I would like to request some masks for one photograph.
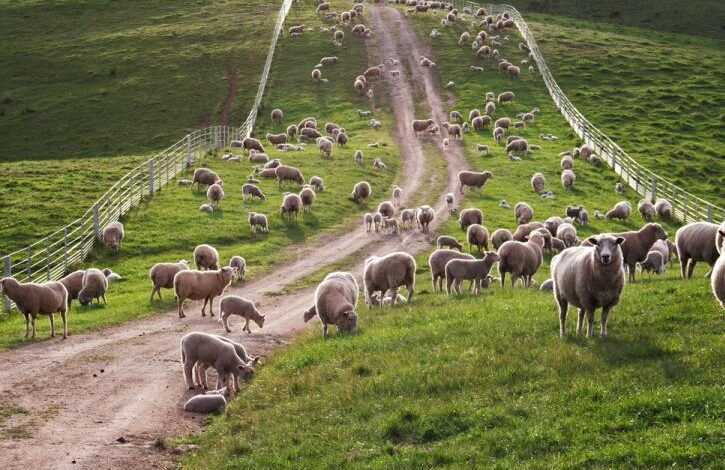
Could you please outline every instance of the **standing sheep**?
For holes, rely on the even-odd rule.
[[[68,293],[68,307],[70,308],[73,299],[78,299],[78,294],[82,288],[82,284],[83,276],[86,270],[78,270],[71,273],[59,280],[59,282],[65,286]]]
[[[305,187],[300,191],[299,196],[301,200],[304,212],[311,212],[311,207],[314,202],[316,198],[315,191],[310,187]]]
[[[718,239],[722,242],[718,247],[720,251],[720,255],[717,259],[711,273],[711,286],[714,294],[723,309],[725,309],[725,243],[721,240],[725,239],[725,223],[722,224],[718,230]]]
[[[188,269],[188,261],[182,260],[176,263],[157,263],[149,270],[149,276],[153,285],[149,302],[153,300],[155,294],[158,294],[159,300],[163,300],[160,292],[161,288],[173,288],[173,283],[175,275],[180,271]]]
[[[418,225],[423,233],[428,233],[429,229],[429,225],[435,217],[435,213],[432,207],[428,205],[423,205],[418,208],[416,215],[416,220]]]
[[[85,271],[82,281],[82,288],[78,295],[78,300],[81,305],[85,306],[90,304],[94,298],[99,302],[101,297],[106,304],[105,293],[108,287],[108,282],[106,276],[99,270],[94,268],[90,268]]]
[[[556,233],[556,238],[562,240],[567,248],[571,247],[576,245],[578,241],[576,228],[570,223],[562,222],[558,227]]]
[[[271,111],[271,120],[278,124],[281,124],[284,115],[283,114],[282,110],[276,108]]]
[[[250,320],[255,322],[262,329],[266,317],[260,313],[253,302],[239,296],[233,295],[228,295],[223,297],[220,303],[220,311],[219,322],[222,322],[226,332],[231,333],[228,323],[228,318],[232,315],[237,315],[245,318],[245,324],[242,331],[247,331],[248,334],[252,334],[249,326]]]
[[[493,177],[492,172],[488,171],[481,172],[463,171],[458,172],[459,189],[460,193],[464,195],[464,189],[466,186],[474,188],[480,188],[484,186],[487,181]]]
[[[366,228],[366,232],[371,232],[373,223],[373,214],[371,213],[366,213],[363,218],[364,224]]]
[[[479,224],[473,224],[468,227],[467,232],[467,240],[469,244],[469,252],[472,252],[473,247],[476,246],[479,253],[483,250],[482,249],[488,250],[489,233],[486,228]]]
[[[468,280],[472,281],[474,294],[479,294],[481,286],[489,277],[489,273],[494,263],[500,259],[498,254],[494,252],[487,252],[482,260],[451,259],[445,266],[446,290],[449,297],[451,294],[451,284],[453,286],[457,295],[461,295],[461,285],[464,280]]]
[[[446,196],[446,201],[448,208],[449,213],[452,213],[454,210],[454,194],[452,193],[447,193]]]
[[[628,220],[631,214],[632,208],[630,202],[625,200],[626,201],[621,201],[616,204],[613,209],[606,213],[606,219],[618,219],[624,221]]]
[[[115,221],[106,225],[102,233],[102,238],[105,244],[114,251],[118,251],[121,243],[125,235],[124,231],[124,227],[122,223],[117,221]]]
[[[573,170],[574,162],[573,158],[569,155],[567,154],[562,157],[560,162],[562,170]]]
[[[299,169],[289,166],[285,165],[281,165],[274,169],[280,187],[287,181],[291,181],[295,182],[300,185],[300,186],[304,184],[304,178],[302,174]]]
[[[532,176],[531,181],[531,185],[535,192],[540,193],[544,189],[546,182],[545,178],[543,174],[538,172]]]
[[[554,285],[554,295],[559,307],[560,337],[566,337],[566,319],[569,304],[579,308],[577,327],[577,335],[581,332],[584,316],[588,317],[587,338],[591,338],[593,333],[594,313],[597,308],[602,308],[601,321],[601,336],[607,336],[607,320],[610,310],[619,302],[624,286],[623,254],[620,247],[626,243],[624,238],[605,234],[588,238],[591,247],[581,246],[565,250],[553,258],[550,269]]]
[[[513,240],[513,235],[509,230],[504,228],[496,229],[491,236],[491,241],[494,249],[498,250],[505,242]]]
[[[243,257],[239,256],[233,256],[230,260],[229,266],[234,270],[233,281],[236,277],[236,279],[241,281],[245,279],[246,273],[246,261]]]
[[[63,323],[63,338],[67,339],[68,292],[63,284],[59,282],[47,282],[42,284],[30,283],[19,283],[12,277],[0,278],[0,290],[15,304],[17,308],[24,316],[26,321],[25,338],[29,336],[29,325],[32,321],[32,338],[36,338],[36,318],[38,314],[49,315],[51,330],[51,337],[55,336],[54,322],[56,313],[60,313]]]
[[[314,305],[304,313],[304,321],[308,322],[315,314],[319,316],[323,325],[323,335],[326,339],[328,335],[328,325],[332,324],[337,326],[339,331],[348,331],[353,332],[357,331],[358,316],[355,310],[359,294],[359,287],[354,276],[348,272],[334,272],[328,274],[316,289],[314,297]]]
[[[515,240],[506,242],[497,250],[500,257],[499,266],[500,281],[503,289],[504,285],[506,272],[511,273],[511,284],[513,289],[518,278],[521,277],[525,286],[529,287],[532,281],[533,275],[537,272],[543,261],[543,250],[545,239],[541,233],[534,231],[528,237],[528,241],[524,243]]]
[[[410,254],[403,252],[394,252],[382,257],[374,256],[370,257],[365,261],[364,270],[364,286],[367,306],[372,308],[373,302],[372,297],[374,292],[380,292],[383,299],[388,291],[394,300],[390,303],[394,305],[397,298],[397,291],[400,286],[405,286],[408,291],[408,303],[412,302],[414,292],[416,265],[415,259]]]
[[[533,217],[534,213],[533,209],[530,205],[525,202],[519,202],[514,206],[515,219],[519,225],[526,224],[530,222]]]
[[[214,270],[219,269],[219,255],[217,250],[213,247],[207,244],[197,245],[194,251],[194,257],[196,268],[199,270],[203,269]]]
[[[232,268],[228,267],[224,267],[216,271],[197,271],[183,270],[177,273],[174,278],[174,288],[177,301],[179,318],[185,318],[183,304],[185,299],[196,300],[204,300],[204,304],[201,311],[202,316],[206,316],[205,310],[208,303],[210,308],[210,315],[214,317],[213,308],[213,302],[214,298],[222,294],[233,278],[234,272]]]
[[[233,345],[213,335],[200,332],[193,332],[185,335],[181,340],[181,356],[186,384],[189,389],[194,389],[196,383],[203,385],[201,377],[193,377],[195,370],[197,374],[208,367],[212,367],[217,371],[222,386],[227,388],[232,397],[235,391],[235,384],[239,382],[240,377],[246,380],[253,376],[253,368],[238,356]],[[197,365],[205,366],[203,369]]]
[[[472,255],[445,249],[438,249],[431,254],[428,260],[432,278],[433,292],[442,291],[443,289],[443,281],[445,277],[445,265],[452,259],[459,259],[476,260]]]
[[[354,202],[359,203],[366,202],[371,195],[372,191],[371,186],[367,181],[360,181],[355,184],[351,196]]]
[[[660,198],[656,200],[654,207],[659,218],[668,219],[672,218],[673,212],[673,207],[671,203],[667,200],[663,198]]]
[[[266,215],[258,213],[250,212],[248,218],[248,222],[252,233],[256,233],[258,227],[264,232],[269,233],[268,222]]]
[[[259,187],[250,183],[246,183],[242,186],[243,200],[252,200],[256,197],[262,200],[266,200],[266,197]]]
[[[200,186],[203,185],[209,186],[213,184],[222,184],[222,180],[217,173],[207,168],[198,168],[194,170],[192,181],[192,187],[193,189],[193,184],[197,184],[197,189],[200,190]]]
[[[514,92],[510,91],[506,91],[499,94],[497,98],[497,102],[500,104],[513,102],[515,97],[515,96]]]
[[[513,234],[513,241],[525,242],[529,234],[539,229],[546,229],[543,223],[536,221],[523,224],[519,225]]]
[[[718,233],[718,225],[706,222],[696,222],[685,225],[676,232],[675,241],[681,265],[681,274],[684,279],[691,279],[695,266],[698,261],[706,261],[712,268],[718,260],[718,248],[716,244]]]
[[[638,204],[638,211],[643,219],[648,220],[652,218],[655,213],[655,206],[649,201],[643,198]]]
[[[399,207],[400,205],[401,200],[403,191],[401,190],[403,189],[396,185],[393,186],[392,196],[392,200],[393,204],[395,207]]]
[[[451,236],[442,235],[437,238],[437,249],[441,249],[445,247],[451,249],[457,249],[461,252],[464,246],[459,242],[458,242],[456,238]]]
[[[303,202],[299,195],[291,193],[288,193],[284,195],[282,203],[280,206],[280,214],[282,217],[286,214],[290,221],[293,216],[296,220],[300,210],[303,206]]]
[[[322,192],[324,189],[324,181],[321,177],[317,176],[314,176],[310,178],[310,185],[314,188],[316,192]]]
[[[576,176],[573,171],[569,169],[564,169],[561,174],[561,184],[564,189],[570,189],[576,181]]]
[[[549,231],[552,237],[556,237],[558,228],[563,222],[562,218],[557,216],[553,216],[549,218],[544,222],[544,227]]]
[[[643,262],[654,244],[656,240],[666,240],[667,234],[660,224],[656,223],[648,223],[637,231],[630,231],[611,235],[617,237],[621,237],[626,241],[621,247],[623,262],[627,266],[629,273],[629,282],[635,282],[636,264]],[[590,242],[592,238],[585,240],[584,244]]]
[[[214,207],[218,209],[220,201],[224,198],[224,192],[222,187],[218,184],[213,184],[208,187],[207,193],[207,197]]]
[[[469,226],[473,224],[482,224],[483,220],[483,215],[482,211],[476,208],[469,208],[462,210],[459,216],[459,222],[462,230],[466,231]]]

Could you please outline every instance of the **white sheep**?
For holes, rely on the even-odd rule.
[[[150,303],[153,299],[155,294],[158,294],[159,300],[162,300],[160,289],[163,288],[173,288],[173,283],[175,275],[182,270],[187,270],[189,263],[185,260],[181,260],[176,263],[157,263],[150,269],[149,274],[152,284],[152,289],[149,301]]]
[[[24,316],[26,321],[25,338],[29,337],[29,325],[32,320],[32,338],[36,338],[36,318],[38,314],[49,315],[51,330],[51,337],[55,337],[54,319],[55,313],[60,313],[64,325],[63,338],[67,338],[68,291],[62,283],[52,281],[41,284],[31,283],[20,283],[11,277],[0,279],[0,289],[4,295],[14,302],[17,308]]]
[[[213,308],[213,301],[215,297],[221,295],[230,283],[234,274],[233,268],[228,267],[224,267],[216,271],[197,271],[183,270],[177,273],[174,278],[174,288],[177,301],[179,318],[185,318],[183,304],[185,299],[198,300],[204,300],[204,304],[201,311],[202,316],[206,316],[205,310],[208,303],[210,306],[210,315],[214,317]]]
[[[215,248],[207,244],[201,244],[196,247],[194,251],[194,258],[197,270],[205,269],[212,270],[219,270],[219,253]]]
[[[415,260],[410,254],[403,252],[394,252],[382,257],[374,256],[370,257],[365,261],[364,270],[364,285],[366,300],[368,307],[373,307],[372,296],[374,292],[381,292],[383,298],[388,291],[396,299],[399,286],[405,286],[408,291],[408,302],[412,301],[414,291],[416,264]],[[392,303],[394,306],[395,300]]]
[[[123,240],[125,235],[123,223],[115,221],[111,222],[105,226],[102,232],[102,238],[105,244],[114,251],[118,251],[120,245]]]
[[[337,326],[339,331],[348,331],[353,332],[357,330],[358,315],[355,310],[359,294],[359,288],[354,276],[348,272],[334,272],[328,274],[316,289],[314,297],[314,306],[304,312],[304,319],[305,323],[318,314],[323,324],[323,336],[327,339],[328,331],[328,325],[332,324]]]
[[[242,331],[246,331],[251,335],[251,330],[249,326],[250,320],[255,322],[259,328],[263,327],[266,317],[260,313],[253,302],[242,297],[234,295],[228,295],[223,297],[220,303],[220,311],[219,322],[222,322],[225,329],[229,334],[231,331],[228,324],[228,320],[231,315],[237,315],[245,318],[245,324]]]

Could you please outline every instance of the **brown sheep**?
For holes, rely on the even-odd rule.
[[[540,222],[535,221],[519,225],[516,230],[513,234],[513,241],[525,242],[528,236],[533,232],[541,228],[545,228],[544,224]]]
[[[377,211],[384,217],[387,218],[393,217],[395,212],[395,208],[392,202],[388,201],[384,201],[379,204]]]
[[[311,212],[311,207],[314,202],[316,198],[315,192],[311,187],[306,187],[301,190],[299,194],[300,199],[301,199],[304,212]]]
[[[371,185],[366,181],[360,181],[354,185],[351,197],[355,203],[367,202],[372,193]]]
[[[491,236],[491,241],[494,249],[497,250],[499,249],[501,245],[507,241],[513,240],[513,235],[509,230],[504,228],[496,229]]]
[[[271,119],[278,124],[281,124],[283,117],[283,113],[281,109],[276,109],[271,110]]]
[[[533,217],[534,211],[532,207],[528,203],[524,202],[518,202],[514,208],[514,213],[516,222],[520,225],[529,223]]]
[[[373,304],[373,294],[379,291],[383,299],[386,293],[390,292],[393,300],[390,304],[394,306],[397,296],[397,291],[400,286],[405,286],[408,291],[408,303],[412,302],[414,292],[416,265],[415,259],[410,254],[403,252],[394,252],[382,257],[374,256],[370,257],[365,261],[364,270],[364,287],[367,304],[370,309]]]
[[[479,254],[483,249],[488,250],[489,234],[487,228],[479,224],[471,224],[467,229],[467,240],[469,244],[469,252],[472,252],[473,246],[477,247]]]
[[[243,150],[255,150],[262,153],[266,153],[265,152],[264,148],[261,142],[257,139],[250,137],[246,137],[242,142],[242,146]]]
[[[183,270],[176,274],[174,278],[174,288],[177,301],[179,318],[185,318],[183,304],[185,299],[198,300],[204,300],[204,304],[201,311],[202,316],[206,316],[205,310],[208,302],[210,309],[210,315],[214,317],[213,308],[213,301],[215,297],[222,294],[231,281],[234,274],[233,268],[228,267],[224,267],[216,271],[197,271]]]
[[[718,260],[718,248],[716,244],[718,235],[718,225],[706,222],[696,222],[685,225],[676,232],[675,241],[681,265],[681,274],[683,278],[690,279],[696,264],[699,261],[706,261],[712,268]]]
[[[514,92],[510,91],[506,91],[499,94],[497,98],[497,102],[500,104],[513,102],[515,98],[515,96]]]
[[[279,186],[281,187],[285,181],[291,181],[295,182],[300,185],[304,185],[304,178],[302,174],[299,169],[289,166],[285,165],[281,165],[274,169],[275,170],[275,174],[278,180]]]
[[[469,226],[473,224],[482,224],[484,218],[482,211],[476,208],[468,208],[461,211],[459,215],[459,222],[462,230],[466,231]]]
[[[500,257],[499,268],[501,287],[504,288],[506,272],[511,273],[511,284],[513,289],[518,278],[521,277],[526,287],[530,286],[532,281],[533,275],[537,272],[543,261],[543,249],[545,240],[542,234],[536,230],[530,233],[526,242],[512,241],[505,242],[497,251]]]
[[[481,172],[463,171],[458,172],[459,189],[460,193],[464,195],[464,189],[466,186],[474,188],[480,188],[484,186],[487,181],[493,177],[492,172],[488,171]]]
[[[219,255],[217,250],[213,247],[207,244],[201,244],[196,247],[194,251],[194,258],[197,270],[201,270],[203,268],[210,270],[219,270]]]
[[[0,280],[0,289],[4,295],[14,302],[17,308],[24,316],[26,321],[25,338],[29,336],[29,326],[32,321],[32,338],[36,338],[36,318],[38,314],[49,315],[51,330],[51,337],[55,336],[54,320],[55,313],[60,313],[64,325],[63,338],[67,338],[68,291],[62,283],[50,281],[42,284],[30,283],[20,283],[10,276]]]

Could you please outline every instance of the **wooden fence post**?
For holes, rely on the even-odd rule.
[[[50,281],[51,279],[51,267],[50,250],[51,244],[49,236],[47,239],[46,250],[46,264],[47,280]]]
[[[190,134],[187,134],[186,138],[187,148],[187,160],[186,158],[187,167],[191,166],[192,162],[191,141]]]
[[[94,235],[96,239],[100,239],[101,235],[100,220],[100,208],[98,200],[94,205],[93,210]]]
[[[149,195],[152,196],[154,192],[154,162],[153,158],[149,160]]]
[[[69,256],[68,253],[68,229],[66,226],[64,229],[64,239],[63,260],[63,264],[64,268],[63,272],[64,274],[68,273]]]
[[[32,250],[29,246],[26,251],[27,251],[27,271],[26,273],[29,279],[27,280],[32,283]]]
[[[6,254],[4,262],[4,277],[11,277],[11,263],[10,256]],[[4,303],[5,311],[9,313],[11,309],[11,302],[8,297],[3,295],[4,299]]]
[[[656,197],[656,178],[654,174],[652,174],[651,177],[651,201],[655,203]]]
[[[713,209],[712,205],[708,203],[707,215],[708,221],[708,222],[712,223],[713,219]]]

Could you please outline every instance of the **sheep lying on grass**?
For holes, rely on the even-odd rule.
[[[29,323],[32,322],[32,338],[36,338],[36,318],[38,314],[49,315],[51,330],[51,337],[55,337],[54,319],[55,313],[60,313],[63,321],[63,338],[67,339],[68,292],[62,283],[50,281],[42,284],[30,283],[20,283],[11,277],[0,279],[0,286],[2,293],[10,299],[24,316],[26,321],[25,338],[29,337]]]
[[[326,339],[328,335],[328,328],[330,324],[337,326],[339,331],[348,331],[353,332],[357,330],[358,316],[355,310],[359,294],[359,288],[356,280],[350,272],[334,272],[327,275],[317,288],[314,297],[314,305],[304,312],[304,321],[307,322],[316,315],[320,317],[323,327],[323,335]]]

